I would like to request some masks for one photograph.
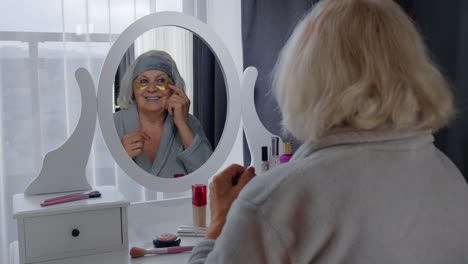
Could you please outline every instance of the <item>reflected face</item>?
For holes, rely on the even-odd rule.
[[[171,82],[171,80],[166,73],[158,70],[150,70],[140,73],[135,79],[133,83],[133,89],[135,100],[138,106],[139,110],[151,112],[157,112],[166,110],[166,104],[167,100],[172,93],[168,86]]]

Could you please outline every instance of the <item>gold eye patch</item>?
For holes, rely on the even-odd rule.
[[[134,84],[135,88],[139,89],[137,90],[142,90],[147,88],[147,83],[141,83],[136,80],[135,80]]]
[[[172,83],[170,79],[166,79],[163,83],[156,85],[156,88],[162,91],[164,91],[168,89],[169,84],[173,84]],[[137,80],[136,79],[134,84],[136,89],[142,90],[146,89],[148,87],[148,83],[142,83]]]
[[[163,91],[167,90],[169,85],[172,84],[171,80],[169,79],[167,79],[164,81],[165,82],[159,85],[156,85],[156,86],[159,90]]]
[[[164,91],[167,89],[166,86],[162,85],[158,85],[156,86],[159,90]]]

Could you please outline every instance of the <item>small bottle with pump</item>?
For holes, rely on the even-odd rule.
[[[268,156],[268,147],[266,146],[262,146],[261,151],[262,151],[261,162],[261,172],[265,172],[268,171],[269,167]]]
[[[279,137],[274,136],[272,137],[271,148],[271,156],[269,160],[269,169],[271,169],[275,167],[280,164],[279,159]]]
[[[280,157],[280,163],[287,163],[289,161],[293,154],[292,147],[292,143],[290,142],[284,142],[284,152]]]
[[[202,184],[194,184],[196,185],[192,185],[192,202],[193,222],[193,226],[198,227],[206,227],[206,210],[207,198],[206,185]]]

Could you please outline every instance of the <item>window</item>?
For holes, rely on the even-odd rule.
[[[19,1],[9,0],[0,2],[2,21],[0,25],[0,163],[0,254],[2,263],[8,263],[8,244],[16,239],[16,227],[11,215],[13,194],[23,192],[27,185],[40,171],[44,155],[64,143],[76,126],[80,115],[81,100],[74,73],[79,66],[88,69],[97,83],[102,65],[109,49],[119,33],[135,20],[145,15],[159,11],[181,11],[191,12],[189,7],[184,7],[183,0],[138,0],[130,1],[108,0],[47,0],[41,1],[29,0]],[[88,181],[93,185],[116,185],[131,202],[165,198],[163,194],[146,190],[125,175],[115,163],[104,142],[98,124],[87,168]],[[191,34],[174,30],[170,30],[164,33],[170,42],[179,36],[187,46],[184,52],[190,52]],[[150,37],[142,36],[135,46],[136,55],[149,48],[155,48]],[[179,69],[190,73],[191,61],[176,61],[185,65]],[[168,46],[164,41],[155,44]]]

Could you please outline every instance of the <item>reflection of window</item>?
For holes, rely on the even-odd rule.
[[[183,0],[137,0],[131,1],[109,0],[44,0],[40,1],[32,0],[16,1],[15,0],[0,1],[0,15],[2,19],[0,26],[0,194],[0,263],[8,263],[8,244],[17,238],[11,213],[11,198],[13,194],[23,192],[29,182],[39,173],[45,153],[61,145],[73,131],[78,121],[81,104],[81,100],[74,73],[79,66],[90,70],[96,84],[106,55],[116,37],[131,23],[142,16],[158,11],[190,11],[190,7],[183,6]],[[122,173],[109,153],[98,128],[96,132],[87,168],[87,175],[91,185],[117,185],[130,201],[137,201],[164,198],[162,194],[155,193],[146,190]]]
[[[176,63],[180,73],[184,79],[186,86],[186,92],[189,98],[193,98],[193,34],[189,31],[181,28],[173,27],[162,27],[146,32],[135,41],[134,49],[136,57],[145,52],[153,49],[165,51],[170,54]],[[193,105],[191,105],[190,113],[192,113]]]

